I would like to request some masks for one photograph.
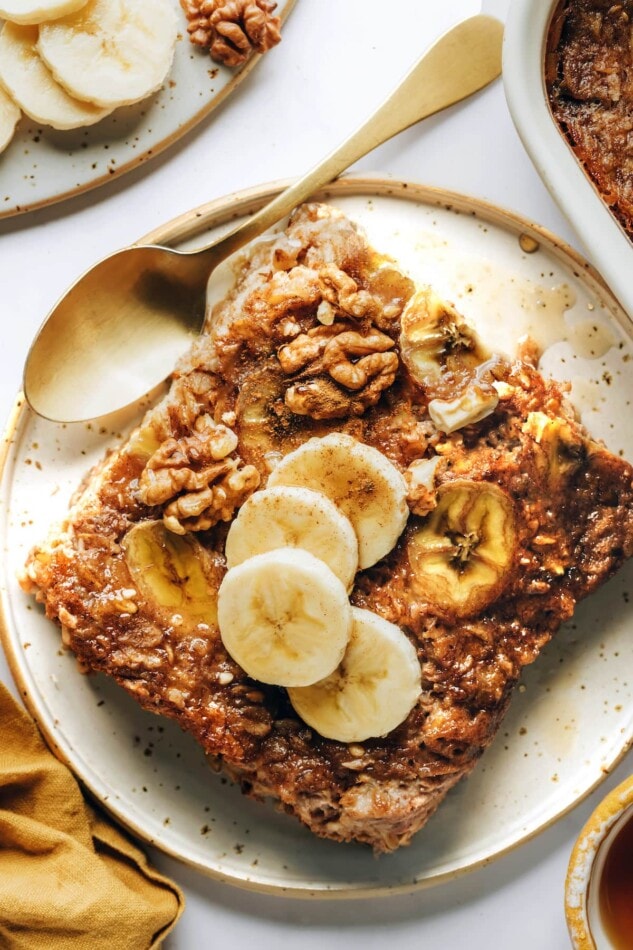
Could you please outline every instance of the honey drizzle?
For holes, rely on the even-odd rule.
[[[609,849],[600,878],[598,898],[602,925],[615,950],[630,950],[633,946],[633,815],[631,815],[616,835]]]

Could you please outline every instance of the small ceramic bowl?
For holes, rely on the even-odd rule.
[[[567,923],[573,947],[577,950],[610,950],[621,947],[630,947],[633,936],[629,930],[633,913],[633,873],[631,869],[631,851],[625,849],[633,834],[633,775],[612,791],[595,810],[584,827],[573,849],[568,868],[565,887],[565,908]],[[621,892],[619,902],[614,900],[614,894],[609,891],[613,880],[619,888],[631,887],[625,898]],[[624,853],[628,873],[623,873],[617,863]],[[628,926],[617,913],[618,905],[628,919]],[[620,919],[619,931],[616,921]]]

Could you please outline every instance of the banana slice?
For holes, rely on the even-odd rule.
[[[86,5],[87,0],[0,0],[0,18],[16,23],[29,25],[42,23],[74,12]]]
[[[71,129],[92,125],[108,115],[111,109],[104,109],[72,98],[55,79],[40,57],[37,48],[38,26],[23,26],[6,22],[0,34],[0,80],[26,114],[37,122],[61,130]]]
[[[340,666],[329,676],[310,686],[288,689],[288,695],[295,710],[306,723],[324,737],[348,743],[386,735],[404,721],[417,702],[421,692],[421,670],[415,649],[400,628],[370,611],[352,607],[353,624],[350,641]]]
[[[0,85],[0,152],[4,151],[10,142],[14,134],[16,126],[22,114],[20,109],[4,89]]]
[[[592,443],[573,429],[569,422],[558,418],[552,418],[540,412],[529,412],[522,428],[523,432],[531,436],[541,447],[545,454],[548,481],[551,488],[559,488],[576,472],[585,464],[592,448]]]
[[[217,624],[217,594],[205,570],[205,552],[201,545],[190,535],[181,536],[172,534],[158,521],[137,523],[123,538],[122,546],[126,563],[133,579],[141,594],[163,614],[169,612],[168,622],[181,626],[191,629],[202,623],[215,628]]]
[[[160,87],[168,72],[172,62],[177,34],[177,23],[172,3],[167,0],[90,0],[88,4],[77,12],[41,25],[38,48],[41,56],[57,80],[71,95],[106,108],[113,108],[143,99]]]
[[[281,485],[304,486],[323,492],[339,507],[352,523],[358,539],[360,569],[364,569],[374,564],[391,551],[405,527],[409,511],[406,502],[407,488],[404,478],[390,461],[376,449],[342,433],[332,433],[322,438],[312,438],[282,459],[270,475],[268,485],[272,487]]]
[[[325,495],[307,488],[280,486],[256,492],[243,504],[227,535],[225,553],[229,569],[243,562],[249,557],[282,547],[296,547],[306,550],[324,562],[342,582],[347,590],[351,588],[358,565],[358,543],[351,522]]]
[[[457,372],[474,369],[486,356],[475,333],[455,308],[440,298],[431,288],[426,287],[418,290],[409,301],[402,315],[401,322],[400,349],[403,361],[414,379],[423,387],[437,382],[445,371]]]
[[[475,614],[498,596],[509,576],[515,555],[516,541],[514,508],[509,496],[494,484],[463,479],[444,484],[439,489],[437,506],[410,537],[407,549],[412,572],[412,588],[418,596],[458,617]]]
[[[218,602],[218,617],[221,636],[227,651],[249,676],[262,682],[284,686],[306,686],[330,674],[340,663],[347,645],[351,628],[351,609],[345,587],[324,562],[308,552],[297,548],[280,548],[250,558],[227,572],[220,587]]]

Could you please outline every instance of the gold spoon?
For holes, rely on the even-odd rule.
[[[39,330],[27,355],[23,385],[26,399],[35,412],[53,421],[68,422],[96,418],[131,404],[164,380],[201,328],[204,318],[206,285],[213,269],[230,255],[269,228],[364,155],[399,132],[480,90],[500,74],[503,25],[494,18],[479,14],[464,21],[444,34],[428,49],[382,106],[334,152],[229,234],[198,250],[186,252],[160,246],[134,245],[106,257],[81,276],[54,307]]]

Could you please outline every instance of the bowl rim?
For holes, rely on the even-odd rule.
[[[628,333],[633,330],[633,285],[627,277],[633,265],[633,244],[607,206],[560,131],[549,108],[544,76],[544,54],[551,18],[560,0],[511,0],[506,23],[503,48],[503,84],[509,110],[519,136],[540,177],[582,241],[588,257],[594,262],[629,317]]]
[[[629,821],[633,814],[633,774],[619,784],[597,806],[582,829],[575,843],[569,860],[565,882],[565,912],[568,931],[575,950],[595,950],[596,944],[591,932],[589,913],[589,894],[592,875],[601,847],[607,839],[611,831],[624,815],[630,812]]]

